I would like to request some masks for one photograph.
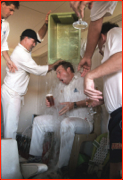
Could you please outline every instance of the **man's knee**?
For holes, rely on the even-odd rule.
[[[70,118],[68,117],[66,118],[64,118],[61,123],[61,126],[65,126],[64,125],[66,126],[70,124]]]

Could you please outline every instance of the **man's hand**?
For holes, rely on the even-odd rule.
[[[15,70],[18,70],[15,64],[10,60],[8,61],[6,61],[6,63],[9,69],[9,72],[15,72]]]
[[[51,9],[47,14],[45,18],[45,24],[48,24],[48,17],[51,12]]]
[[[82,67],[83,69],[83,71],[81,73],[81,77],[84,77],[91,69],[91,59],[88,59],[84,57],[84,59],[83,57],[78,65],[78,70],[79,72]]]
[[[84,81],[84,92],[91,100],[100,101],[98,100],[103,99],[102,94],[102,92],[98,90],[95,89],[94,85],[94,81],[91,77],[90,79],[91,76],[89,76],[89,73],[85,76]]]
[[[48,65],[48,72],[51,72],[49,71],[53,70],[54,66],[58,64],[64,60],[57,60],[55,63]]]
[[[2,51],[2,54],[6,62],[7,67],[9,68],[9,72],[15,72],[15,70],[18,70],[15,64],[12,62],[8,53],[8,51]]]
[[[104,102],[103,100],[97,101],[92,101],[91,99],[89,103],[87,100],[86,105],[89,107],[96,107],[105,103]]]
[[[64,107],[59,111],[59,115],[63,115],[64,114],[68,111],[74,108],[74,103],[72,102],[63,102],[65,103],[60,103],[60,105],[64,105]]]
[[[76,15],[79,17],[83,18],[84,16],[84,10],[86,5],[88,5],[88,8],[91,9],[93,5],[93,2],[91,1],[71,1],[70,3],[70,7],[74,10],[72,11],[75,11]]]

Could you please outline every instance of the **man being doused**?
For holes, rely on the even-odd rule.
[[[69,160],[74,139],[75,133],[84,134],[89,134],[92,132],[93,128],[93,116],[89,115],[88,114],[88,108],[86,104],[86,97],[83,90],[83,78],[79,75],[81,74],[75,75],[74,69],[71,63],[63,61],[54,67],[54,69],[56,72],[57,78],[58,78],[60,82],[58,83],[54,89],[53,96],[54,96],[56,111],[60,108],[60,104],[62,108],[59,112],[60,121],[59,122],[59,117],[56,121],[61,123],[56,123],[53,113],[51,114],[44,115],[38,116],[34,118],[32,134],[32,138],[30,148],[30,155],[34,155],[34,158],[30,159],[29,162],[38,162],[41,158],[43,150],[43,146],[44,136],[47,132],[54,132],[58,131],[58,126],[56,125],[59,124],[60,128],[60,147],[59,156],[57,164],[57,168],[61,168],[68,165]],[[50,103],[46,99],[46,105],[52,109],[52,107],[50,107]],[[59,106],[58,102],[60,102]]]

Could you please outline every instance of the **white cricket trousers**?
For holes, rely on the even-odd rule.
[[[21,96],[16,92],[7,87],[5,84],[3,84],[1,90],[1,97],[3,113],[4,130],[4,138],[9,138],[16,139],[16,131],[17,133],[19,119],[21,107]]]
[[[88,134],[92,132],[93,127],[92,123],[77,117],[68,117],[64,119],[63,119],[60,126],[60,138],[61,136],[60,143],[60,150],[59,159],[57,165],[58,168],[60,168],[64,166],[67,166],[68,164],[71,152],[74,138],[76,132],[77,133]],[[29,154],[36,156],[42,156],[43,146],[43,144],[45,133],[50,132],[55,132],[57,127],[55,126],[54,119],[52,115],[41,115],[43,116],[38,116],[34,118],[33,128],[32,132],[32,136],[30,148],[30,152]]]

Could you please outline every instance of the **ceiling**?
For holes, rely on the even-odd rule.
[[[9,46],[10,49],[14,49],[18,43],[19,42],[19,38],[22,32],[23,31],[28,28],[30,28],[36,31],[36,32],[41,28],[44,23],[45,17],[48,11],[51,10],[52,13],[65,12],[73,12],[71,8],[70,9],[69,1],[20,1],[20,6],[19,10],[15,10],[15,11],[14,15],[9,17],[7,20],[10,24],[10,32],[8,40]],[[44,53],[47,52],[48,43],[48,39],[47,35],[46,35],[43,42],[35,47],[32,53],[34,54],[32,55],[39,55]],[[122,9],[122,2],[118,2],[117,6],[114,12],[113,16],[105,18],[107,20],[111,19],[112,18],[118,17],[119,14],[121,19]],[[86,8],[85,15],[85,22],[86,20],[89,24],[90,18],[90,11],[87,9]]]

